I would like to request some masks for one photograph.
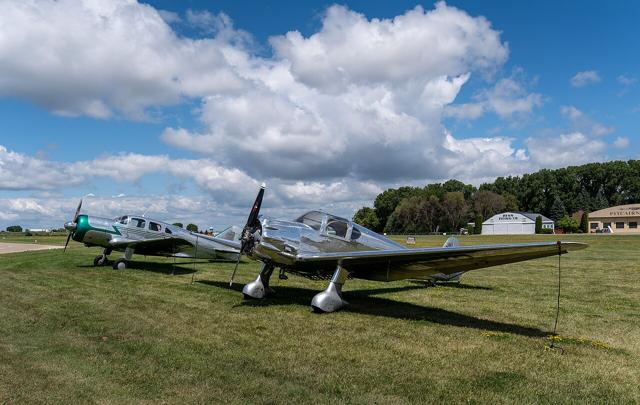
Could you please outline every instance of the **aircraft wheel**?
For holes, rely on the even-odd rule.
[[[127,263],[125,259],[118,259],[113,265],[113,269],[120,270],[125,270],[127,266]]]
[[[103,255],[99,255],[95,257],[93,262],[94,266],[104,266],[107,262],[107,258]]]

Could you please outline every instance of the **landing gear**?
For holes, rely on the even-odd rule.
[[[275,291],[269,287],[269,281],[272,274],[274,270],[274,266],[263,263],[260,269],[260,272],[256,280],[245,285],[243,289],[243,293],[245,298],[261,299],[268,295],[273,294]]]
[[[102,254],[95,257],[93,262],[94,266],[103,266],[107,264],[108,262],[108,255],[111,254],[112,250],[111,248],[105,248]]]
[[[122,258],[120,259],[119,259],[113,263],[113,269],[118,270],[125,270],[127,266],[127,260],[123,258]]]
[[[113,263],[113,269],[122,270],[126,269],[128,264],[128,262],[131,258],[134,252],[133,248],[129,247],[127,247],[124,252],[124,254],[122,258],[118,260]]]
[[[342,288],[349,274],[345,269],[338,265],[331,280],[327,289],[313,297],[311,304],[312,309],[317,313],[333,312],[348,304],[349,303],[342,298]]]
[[[106,263],[107,265],[107,257],[104,255],[99,255],[95,257],[93,263],[95,267],[104,266]]]

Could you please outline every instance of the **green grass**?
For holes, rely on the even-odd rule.
[[[24,232],[22,233],[4,232],[0,232],[0,243],[4,242],[17,243],[33,243],[49,245],[64,245],[67,237],[67,233],[56,232],[49,234],[33,234],[30,236],[26,236]]]
[[[0,403],[138,402],[263,403],[422,403],[426,402],[519,403],[640,403],[640,236],[578,235],[563,238],[588,242],[592,247],[562,257],[562,307],[558,331],[563,352],[544,350],[555,314],[557,258],[550,258],[467,273],[461,285],[426,287],[408,282],[383,283],[349,280],[345,286],[345,297],[352,305],[338,313],[317,315],[308,308],[312,296],[327,285],[293,276],[287,281],[271,280],[278,295],[263,301],[242,301],[241,286],[257,276],[257,263],[241,263],[233,290],[228,288],[232,263],[197,263],[179,263],[174,276],[170,259],[135,257],[134,268],[121,271],[90,266],[98,251],[73,242],[65,255],[61,250],[0,255]],[[461,244],[547,240],[555,237],[468,237],[461,237]],[[446,237],[418,237],[418,246],[440,246]],[[64,243],[64,236],[52,237],[53,243]]]

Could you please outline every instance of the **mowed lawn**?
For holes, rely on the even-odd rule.
[[[640,237],[609,235],[569,235],[562,239],[588,242],[591,247],[562,257],[562,294],[559,327],[561,351],[544,350],[555,316],[557,257],[475,271],[464,276],[460,285],[430,287],[408,282],[380,283],[349,279],[345,286],[345,297],[352,305],[337,313],[320,315],[310,312],[309,301],[327,284],[292,276],[286,281],[271,278],[278,295],[260,302],[242,300],[241,287],[257,275],[258,264],[247,261],[241,264],[233,288],[227,287],[233,264],[178,261],[173,275],[172,259],[135,257],[132,268],[122,271],[91,266],[97,252],[72,241],[66,255],[60,250],[0,255],[0,403],[140,402],[261,403],[413,403],[438,402],[507,403],[639,403],[640,395]],[[461,244],[554,240],[554,236],[493,237],[461,236]],[[441,246],[446,237],[419,237],[417,246]],[[64,235],[52,238],[37,237],[39,243],[64,243]]]

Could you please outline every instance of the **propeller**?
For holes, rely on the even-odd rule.
[[[65,223],[65,228],[70,231],[69,232],[64,248],[63,252],[66,252],[66,249],[69,242],[75,230],[80,210],[81,210],[83,200],[81,199],[77,207],[74,217],[73,221],[70,223]]]
[[[240,240],[241,244],[240,251],[231,278],[229,286],[231,287],[242,255],[248,247],[249,248],[254,242],[254,237],[253,235],[260,223],[258,218],[266,186],[263,182],[248,217],[246,224],[243,229]]]

